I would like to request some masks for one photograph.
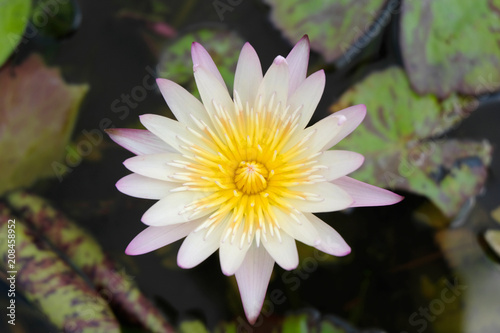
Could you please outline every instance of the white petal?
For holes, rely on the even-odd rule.
[[[198,231],[190,233],[183,242],[179,250],[177,258],[177,263],[179,267],[187,269],[196,266],[207,258],[219,248],[220,242],[226,223],[220,223],[207,235],[207,229],[202,229]]]
[[[171,176],[183,170],[168,164],[171,163],[175,160],[182,160],[183,158],[180,154],[170,153],[162,153],[164,154],[142,155],[132,157],[124,161],[123,163],[127,169],[143,176],[166,181],[172,181]]]
[[[364,158],[361,154],[349,151],[335,150],[330,150],[322,153],[318,158],[318,164],[327,167],[326,169],[320,169],[318,174],[323,176],[328,181],[333,180],[346,175],[358,169],[364,162]]]
[[[234,89],[238,94],[244,107],[247,102],[251,105],[254,102],[258,89],[263,77],[261,65],[259,58],[253,47],[247,42],[243,47],[239,57],[236,69],[234,83]]]
[[[306,148],[303,153],[299,155],[296,159],[301,159],[313,153],[329,148],[328,143],[330,141],[340,132],[342,127],[345,122],[346,118],[340,115],[332,114],[316,123],[312,126],[307,128],[290,139],[288,143],[284,146],[283,151],[287,151],[293,148],[300,143],[302,144],[302,149]]]
[[[314,73],[304,80],[289,99],[290,110],[293,112],[301,105],[301,115],[298,124],[299,128],[302,129],[306,127],[318,105],[325,87],[325,75],[323,69]]]
[[[288,200],[291,205],[300,211],[305,212],[326,212],[342,210],[350,206],[353,202],[353,200],[345,190],[338,186],[328,182],[315,183],[317,184],[295,186],[289,189],[311,194],[311,200],[289,199]]]
[[[129,255],[138,255],[150,252],[174,242],[184,237],[194,230],[203,220],[196,220],[190,222],[158,227],[149,227],[144,230],[135,237],[126,248],[125,253]]]
[[[404,197],[382,188],[377,187],[354,179],[349,177],[344,176],[331,182],[337,185],[344,189],[354,200],[350,207],[375,206],[380,206],[391,205],[401,201]]]
[[[298,265],[299,260],[296,246],[295,241],[292,237],[285,232],[280,232],[279,238],[276,230],[273,237],[268,230],[266,237],[262,237],[261,242],[269,253],[273,258],[279,266],[286,270],[290,270],[295,269]]]
[[[307,147],[312,151],[319,151],[329,149],[332,145],[329,143],[332,141],[338,136],[346,122],[346,118],[341,115],[333,114],[316,123],[312,126],[307,128],[304,132],[308,133],[311,132],[315,133],[310,137],[312,138],[307,142]]]
[[[289,66],[290,77],[289,86],[289,93],[292,94],[302,82],[306,77],[308,64],[309,60],[310,46],[309,40],[306,34],[294,47],[286,58]]]
[[[321,242],[314,247],[326,253],[337,256],[343,256],[349,254],[351,250],[347,244],[337,231],[317,217],[313,214],[307,213],[303,214],[309,219],[311,223],[318,231],[321,237]]]
[[[334,113],[333,115],[342,116],[346,118],[345,122],[338,133],[336,133],[336,136],[329,140],[327,144],[325,145],[327,149],[333,146],[339,142],[345,137],[351,133],[354,129],[358,127],[363,120],[366,115],[366,106],[362,104],[356,105]]]
[[[178,121],[188,124],[194,128],[196,128],[192,116],[210,125],[210,119],[205,108],[202,103],[185,89],[179,85],[167,79],[157,79],[157,83],[162,94],[166,102]]]
[[[111,128],[105,130],[112,140],[133,153],[137,155],[162,153],[165,152],[174,152],[174,149],[168,145],[162,140],[148,130],[132,129],[117,129]]]
[[[288,65],[284,57],[278,56],[275,59],[265,75],[258,89],[256,98],[255,105],[259,105],[259,99],[264,106],[268,106],[271,100],[271,97],[274,97],[273,102],[273,110],[280,103],[282,110],[286,107],[288,95],[288,84],[289,78]]]
[[[143,176],[138,174],[133,173],[120,179],[116,184],[117,189],[121,192],[130,196],[147,199],[160,199],[165,197],[170,194],[170,190],[176,187],[176,184],[156,179]]]
[[[191,50],[193,65],[194,69],[200,66],[206,68],[211,75],[227,90],[225,83],[218,69],[210,55],[202,45],[193,41]]]
[[[183,125],[177,121],[173,120],[169,118],[157,115],[151,114],[140,115],[140,120],[143,125],[150,131],[176,150],[180,152],[180,147],[181,141],[179,141],[178,137],[182,137],[184,138],[188,137],[185,125]]]
[[[217,113],[214,103],[221,106],[230,116],[234,114],[234,104],[228,92],[227,88],[218,81],[207,69],[201,66],[195,68],[194,74],[197,86],[204,105],[207,111],[213,115]]]
[[[161,226],[190,221],[210,213],[205,211],[195,214],[191,211],[185,211],[186,206],[201,198],[205,197],[206,193],[187,191],[181,192],[173,192],[168,196],[160,200],[147,210],[142,217],[141,220],[144,224],[152,226]]]
[[[222,271],[225,275],[230,276],[234,274],[240,266],[243,261],[248,250],[253,242],[253,238],[248,239],[247,235],[243,235],[245,228],[242,222],[239,227],[234,234],[230,234],[226,239],[221,241],[219,253],[221,266]],[[223,238],[225,237],[227,229],[223,232]],[[231,225],[229,223],[228,227]]]
[[[298,222],[294,219],[281,210],[273,206],[273,210],[279,222],[282,231],[283,230],[292,237],[301,242],[307,245],[311,246],[315,246],[319,244],[321,238],[317,230],[311,223],[305,215],[301,213],[296,215]]]
[[[247,253],[243,263],[235,274],[247,319],[252,324],[255,322],[261,310],[272,271],[274,265],[274,261],[264,248],[264,246],[256,247],[255,242]]]

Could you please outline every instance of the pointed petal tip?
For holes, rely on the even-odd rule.
[[[248,321],[250,325],[254,325],[257,320],[259,315],[260,315],[260,312],[256,314],[249,314],[245,311],[246,316]]]
[[[351,250],[350,246],[346,245],[345,246],[342,250],[338,250],[340,251],[336,254],[336,256],[341,257],[346,256],[350,254],[352,250]]]
[[[365,117],[367,112],[367,108],[365,104],[360,104],[353,106],[358,110],[356,111],[360,116],[362,115],[363,120],[364,118]]]
[[[135,256],[136,254],[132,251],[134,250],[130,249],[130,245],[128,246],[127,247],[124,252],[126,253],[124,254],[131,256]]]
[[[201,47],[202,48],[204,47],[199,43],[195,41],[193,41],[191,45],[191,51],[194,52],[198,51]]]
[[[306,43],[309,48],[310,44],[310,40],[308,34],[305,34],[298,42],[297,44],[302,43]]]
[[[280,55],[276,57],[273,62],[276,66],[277,65],[287,64],[287,62],[285,58],[282,56]]]
[[[135,256],[140,255],[146,253],[146,252],[137,251],[137,247],[135,243],[134,245],[134,240],[132,240],[127,247],[124,252],[126,253],[124,254],[131,256]]]

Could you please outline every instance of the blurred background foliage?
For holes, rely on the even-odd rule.
[[[0,0],[0,200],[1,308],[7,307],[7,220],[16,218],[17,312],[16,327],[1,321],[0,331],[25,332],[322,332],[500,332],[500,194],[498,148],[500,141],[500,2],[496,0],[347,0],[295,1],[259,0],[170,1],[164,0],[95,2],[72,0]],[[361,152],[367,159],[355,178],[403,193],[407,199],[395,206],[358,209],[320,215],[343,235],[354,251],[346,258],[331,258],[299,244],[301,264],[291,273],[275,268],[262,313],[254,327],[246,323],[235,281],[222,275],[216,255],[192,270],[182,270],[176,266],[177,243],[140,257],[126,257],[122,251],[140,229],[140,215],[152,202],[122,196],[113,184],[127,173],[120,163],[130,154],[104,136],[104,129],[112,127],[139,127],[138,115],[145,113],[171,114],[154,84],[154,77],[170,78],[197,95],[190,57],[191,42],[198,41],[209,50],[230,90],[239,53],[245,40],[255,47],[266,69],[277,54],[285,55],[304,34],[309,34],[312,50],[309,73],[325,68],[328,86],[312,122],[353,104],[367,104],[368,114],[362,125],[336,148]]]

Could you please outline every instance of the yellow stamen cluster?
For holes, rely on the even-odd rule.
[[[301,213],[288,203],[287,199],[314,200],[322,200],[317,195],[294,190],[297,185],[310,184],[324,180],[316,171],[323,167],[318,164],[317,158],[321,153],[308,151],[307,143],[311,135],[306,136],[295,144],[290,144],[293,135],[299,131],[298,122],[300,115],[300,108],[294,110],[275,102],[275,94],[272,95],[268,104],[263,106],[262,99],[252,107],[247,103],[243,106],[236,92],[233,106],[229,110],[214,102],[214,112],[210,112],[211,126],[192,116],[198,128],[187,128],[193,134],[198,144],[179,138],[186,143],[180,147],[185,151],[183,161],[174,161],[169,165],[185,169],[171,177],[173,181],[183,184],[174,191],[196,191],[206,194],[184,208],[183,213],[190,213],[191,219],[210,214],[208,218],[197,230],[207,229],[206,238],[219,223],[228,223],[228,228],[222,239],[233,242],[237,231],[243,225],[243,234],[238,241],[241,247],[246,239],[249,243],[255,235],[258,245],[261,237],[276,236],[280,239],[280,225],[271,207],[274,206],[283,210],[298,221],[297,215]]]

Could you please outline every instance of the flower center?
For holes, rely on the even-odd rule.
[[[236,169],[234,177],[234,181],[238,189],[247,194],[255,194],[261,192],[267,188],[267,183],[268,171],[264,165],[258,162],[254,161],[248,162],[242,160]]]

